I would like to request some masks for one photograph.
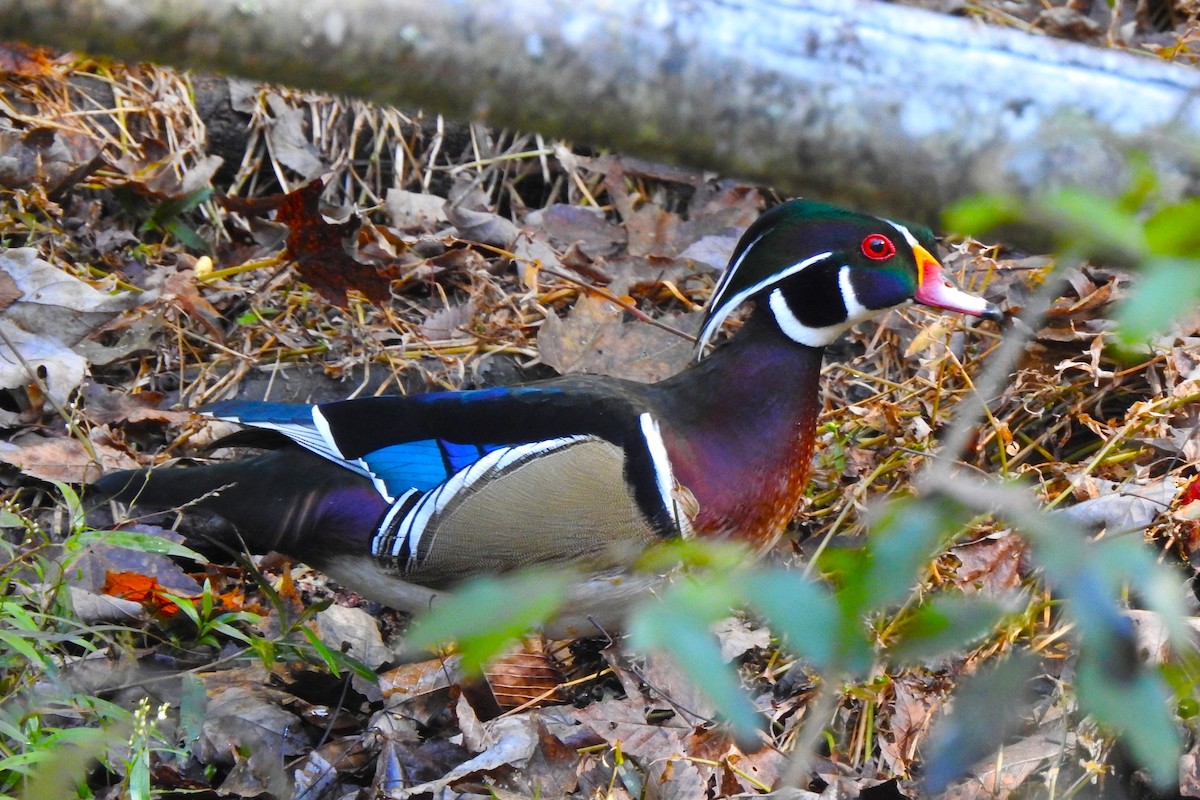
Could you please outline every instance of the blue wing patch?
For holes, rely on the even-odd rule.
[[[202,411],[207,415],[223,419],[237,421],[250,426],[291,426],[314,427],[311,405],[256,401],[232,400],[219,402],[205,406]]]
[[[397,497],[413,487],[423,492],[429,491],[446,481],[449,477],[474,463],[488,453],[504,447],[505,445],[452,443],[444,440],[430,439],[389,446],[363,456],[360,461],[382,487],[386,496]]]

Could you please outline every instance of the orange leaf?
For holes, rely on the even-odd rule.
[[[103,594],[114,596],[140,603],[150,611],[170,616],[179,612],[179,607],[169,597],[167,590],[162,587],[155,578],[132,572],[117,572],[107,571],[105,582],[101,590]]]

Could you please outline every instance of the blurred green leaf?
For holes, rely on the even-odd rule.
[[[464,669],[475,673],[514,641],[544,622],[557,611],[574,576],[570,570],[533,570],[496,578],[483,578],[469,582],[416,620],[406,639],[406,646],[415,651],[455,641],[463,658]]]
[[[199,739],[203,731],[203,724],[207,716],[208,702],[207,690],[203,681],[198,677],[192,674],[184,674],[182,679],[179,712],[179,723],[184,742],[189,745]]]
[[[1099,649],[1085,646],[1080,655],[1076,678],[1076,687],[1081,707],[1100,723],[1118,732],[1137,762],[1147,768],[1154,784],[1160,788],[1167,788],[1177,782],[1179,760],[1182,754],[1182,740],[1169,706],[1167,693],[1160,677],[1141,667],[1131,672],[1114,663],[1109,653]]]
[[[1148,218],[1145,223],[1145,235],[1150,251],[1158,255],[1172,257],[1195,257],[1200,254],[1200,198],[1194,198],[1186,201],[1161,208]]]
[[[62,740],[53,746],[35,751],[37,762],[23,788],[21,796],[24,800],[62,800],[66,798],[91,796],[86,787],[86,776],[113,741],[120,741],[124,732],[109,726],[99,728],[77,728],[64,733]]]
[[[1004,604],[988,598],[958,594],[940,593],[907,616],[897,631],[899,639],[888,651],[902,662],[918,662],[959,653],[994,629],[1011,610]]]
[[[149,217],[141,227],[143,233],[158,227],[162,227],[175,220],[181,215],[195,209],[213,195],[214,190],[209,186],[205,186],[178,197],[169,198],[154,206]]]
[[[743,543],[729,540],[697,539],[673,540],[653,545],[640,554],[635,567],[644,572],[667,572],[682,566],[694,569],[713,569],[727,572],[737,568],[752,560],[753,556],[749,547]]]
[[[661,601],[642,604],[634,613],[629,624],[629,635],[634,647],[643,651],[654,650],[664,653],[700,688],[712,699],[722,717],[731,724],[741,739],[752,740],[761,725],[761,717],[751,704],[734,670],[722,657],[719,645],[710,625],[729,611],[731,595],[725,592],[724,602],[715,602],[709,588],[693,582],[680,582],[663,593]]]
[[[870,561],[870,554],[863,545],[851,547],[834,545],[823,550],[814,563],[816,570],[836,587],[840,589],[845,586],[852,576],[865,572],[868,568]]]
[[[185,247],[196,252],[207,253],[211,249],[207,241],[192,227],[178,220],[164,222],[162,228],[170,233]]]
[[[77,531],[83,527],[85,516],[79,495],[71,485],[60,481],[51,481],[62,495],[69,519],[72,531]]]
[[[1024,219],[1025,215],[1025,204],[1016,197],[991,194],[984,194],[965,198],[956,202],[946,210],[943,217],[945,226],[950,230],[960,234],[978,237],[987,233],[997,227]]]
[[[849,575],[845,587],[849,593],[862,595],[862,610],[880,610],[905,598],[936,551],[968,518],[968,513],[947,498],[935,496],[891,502],[873,526],[869,544],[870,559],[867,571]]]
[[[858,614],[845,615],[828,589],[806,578],[797,571],[773,568],[763,570],[749,577],[741,589],[745,598],[765,619],[774,633],[786,639],[790,650],[818,669],[839,672],[860,673],[871,667],[873,653]]]
[[[1039,527],[1039,517],[1031,517],[1025,531],[1035,543],[1037,558],[1056,593],[1065,597],[1081,643],[1076,685],[1081,706],[1101,723],[1117,731],[1127,743],[1134,758],[1148,769],[1157,786],[1165,786],[1175,779],[1181,743],[1170,709],[1163,679],[1140,660],[1133,624],[1124,612],[1121,600],[1125,587],[1130,586],[1159,612],[1172,635],[1185,635],[1179,605],[1162,567],[1139,544],[1140,538],[1120,537],[1094,542],[1056,520]]]
[[[952,712],[937,722],[925,751],[926,757],[925,786],[930,794],[937,794],[965,775],[976,762],[992,754],[1019,726],[1029,706],[1028,684],[1038,666],[1036,660],[1028,655],[1016,654],[1001,662],[985,666],[961,683],[955,693]]]
[[[1118,333],[1121,344],[1129,348],[1143,345],[1155,335],[1165,330],[1175,318],[1194,309],[1200,296],[1200,262],[1173,258],[1154,258],[1146,261],[1129,297],[1121,304],[1117,313]]]
[[[1047,226],[1066,247],[1078,250],[1086,255],[1107,258],[1115,257],[1123,261],[1140,259],[1148,252],[1146,237],[1141,224],[1135,216],[1123,209],[1118,202],[1087,191],[1075,189],[1063,189],[1044,197],[1035,204],[1036,220]]]
[[[1116,596],[1126,585],[1137,594],[1143,606],[1156,613],[1168,632],[1172,642],[1184,653],[1191,648],[1192,632],[1186,621],[1187,612],[1179,588],[1179,580],[1176,571],[1158,561],[1155,552],[1146,547],[1141,533],[1130,536],[1120,536],[1108,538],[1095,543],[1095,566],[1102,572]]]

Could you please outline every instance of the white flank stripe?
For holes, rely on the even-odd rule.
[[[317,430],[327,443],[330,451],[335,454],[337,458],[341,459],[345,458],[336,443],[328,423],[320,409],[316,404],[312,408],[312,416],[314,424]]]
[[[372,541],[371,549],[374,556],[379,557],[385,536],[385,532],[389,529],[396,515],[411,496],[416,493],[417,489],[410,489],[394,502],[378,527],[376,534]],[[399,546],[393,548],[392,557],[398,556]],[[401,543],[398,537],[397,544]]]
[[[357,471],[361,471],[370,478],[377,492],[389,503],[393,502],[395,498],[392,495],[384,479],[371,470],[362,458],[351,461],[343,462],[351,469]]]
[[[423,496],[405,518],[398,533],[393,555],[398,556],[401,549],[406,545],[411,558],[415,557],[422,537],[428,524],[436,509],[437,498],[445,487],[444,483],[443,485]]]
[[[639,416],[640,427],[653,463],[657,487],[664,506],[668,511],[681,535],[686,536],[691,533],[691,523],[685,514],[681,515],[674,497],[675,481],[672,468],[658,422],[648,413],[644,413]]]
[[[214,416],[214,418],[235,422],[247,427],[276,431],[297,444],[324,458],[337,463],[364,477],[374,480],[373,474],[359,461],[350,462],[346,460],[335,450],[321,433],[308,426],[292,423],[283,424],[270,422],[247,422],[235,416]]]
[[[831,257],[833,252],[825,252],[813,256],[790,266],[738,293],[728,300],[721,300],[721,304],[715,315],[709,320],[700,334],[697,345],[697,353],[702,354],[705,346],[731,312],[748,298],[766,287],[779,282],[814,264]],[[722,280],[721,284],[722,290],[727,278],[738,265],[733,265]],[[714,299],[720,299],[718,294],[714,294]],[[744,258],[751,248],[747,248]]]
[[[501,474],[509,467],[531,456],[555,450],[592,437],[577,435],[502,448],[490,452],[464,469],[456,473],[420,499],[401,523],[393,549],[396,557],[407,541],[409,554],[415,556],[431,520],[448,506],[454,498],[480,480]]]

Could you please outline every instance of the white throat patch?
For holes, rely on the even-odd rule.
[[[823,347],[829,345],[853,325],[882,313],[886,310],[874,310],[866,307],[857,299],[850,277],[850,267],[842,266],[838,272],[838,281],[839,293],[846,312],[846,319],[842,322],[820,327],[806,326],[794,313],[781,289],[772,290],[768,298],[768,304],[779,328],[792,340],[811,347]]]

